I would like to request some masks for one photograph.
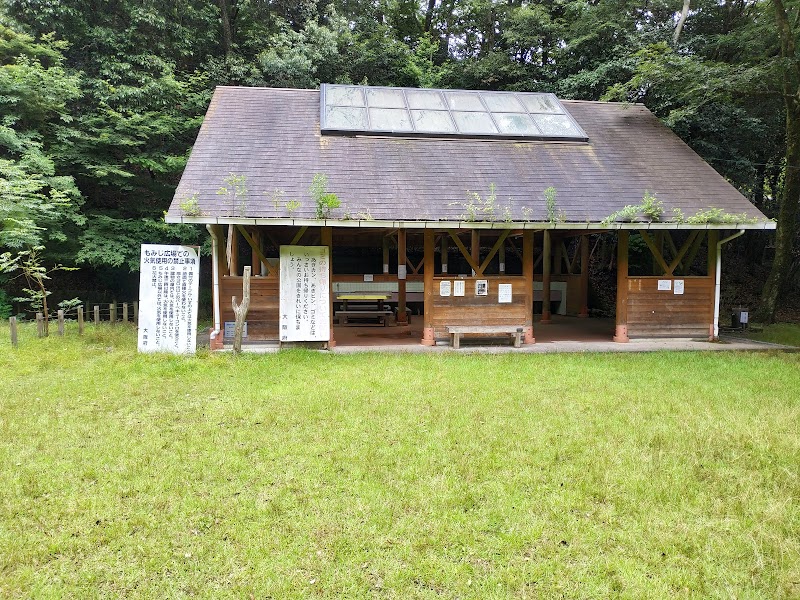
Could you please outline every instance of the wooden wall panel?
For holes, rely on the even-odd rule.
[[[659,279],[671,279],[662,277],[628,277],[627,319],[629,336],[672,336],[676,337],[693,336],[708,337],[709,327],[713,322],[714,290],[713,279],[708,277],[673,277],[672,290],[660,292],[657,288]],[[685,285],[684,294],[674,295],[674,279],[682,279]]]
[[[248,330],[248,339],[260,339],[277,340],[279,335],[279,277],[251,277],[251,301],[247,316]],[[222,322],[235,320],[231,305],[231,297],[236,296],[241,302],[242,290],[242,276],[222,276],[220,291],[221,316]]]
[[[525,279],[520,276],[488,276],[477,278],[461,278],[465,283],[465,297],[443,297],[439,295],[440,281],[445,280],[454,281],[454,278],[436,276],[434,280],[432,315],[431,320],[437,337],[446,335],[445,327],[451,325],[496,325],[523,326],[531,320],[527,313],[528,300]],[[507,304],[498,303],[498,286],[502,283],[512,284],[512,302]],[[488,296],[475,296],[475,282],[480,279],[488,280]]]

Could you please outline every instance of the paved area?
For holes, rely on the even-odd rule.
[[[463,340],[461,349],[453,350],[446,340],[439,340],[436,346],[429,347],[419,344],[422,337],[422,317],[415,317],[408,326],[372,327],[334,327],[334,334],[337,344],[332,351],[339,354],[370,351],[426,353],[435,352],[484,353],[489,354],[518,353],[639,352],[670,351],[715,351],[738,350],[754,351],[777,350],[797,350],[790,347],[722,335],[720,342],[710,342],[705,339],[677,338],[661,338],[635,339],[623,344],[612,342],[614,321],[610,319],[580,319],[572,317],[555,317],[550,324],[534,323],[535,343],[516,348],[508,341],[467,339]],[[278,351],[277,343],[245,344],[243,351],[266,353]]]

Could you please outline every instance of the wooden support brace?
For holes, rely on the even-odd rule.
[[[250,247],[253,253],[257,256],[259,261],[267,268],[268,274],[267,276],[272,276],[276,274],[277,270],[266,258],[258,245],[256,245],[255,241],[241,225],[236,226]]]
[[[302,226],[292,239],[290,243],[290,245],[294,245],[298,244],[308,229],[308,226]]]
[[[463,243],[459,238],[455,230],[447,230],[448,233],[453,240],[459,250],[473,271],[477,273],[480,269],[480,267],[472,257],[470,253],[466,248]]]
[[[671,275],[672,272],[666,262],[654,241],[647,232],[643,230],[639,230],[639,233],[644,240],[658,264],[658,265],[663,271],[665,275]]]
[[[486,268],[487,268],[491,261],[498,252],[500,248],[510,233],[510,230],[505,230],[500,236],[481,265],[480,266],[479,272],[476,272],[476,276],[482,276]]]
[[[676,254],[674,259],[669,266],[669,274],[672,275],[679,264],[701,232],[699,229],[691,232],[687,239]]]

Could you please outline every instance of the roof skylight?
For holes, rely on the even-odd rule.
[[[321,132],[326,133],[355,133],[377,135],[459,136],[464,137],[587,141],[587,135],[553,94],[542,93],[421,89],[322,84],[321,89]]]

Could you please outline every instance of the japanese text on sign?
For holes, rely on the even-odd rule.
[[[328,341],[330,336],[329,255],[327,246],[280,246],[280,341]]]
[[[138,342],[138,351],[143,352],[163,351],[179,354],[196,352],[197,305],[199,278],[199,248],[173,245],[141,245],[140,295]]]

